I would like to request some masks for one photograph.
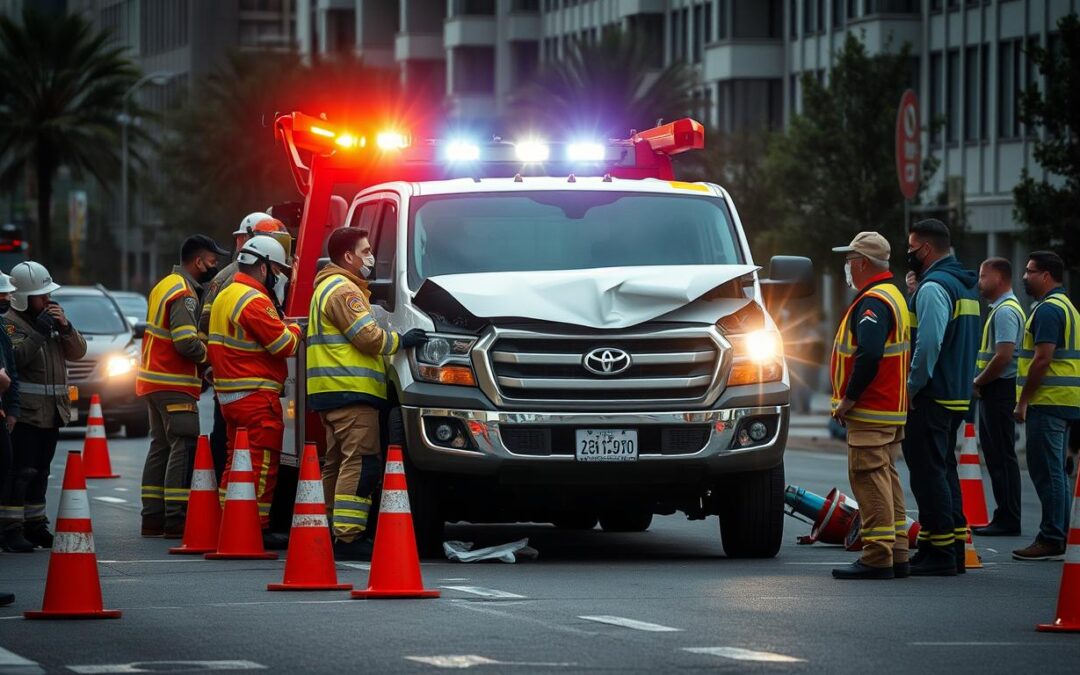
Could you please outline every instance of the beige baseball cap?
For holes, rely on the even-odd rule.
[[[856,252],[874,261],[888,265],[891,249],[889,242],[880,234],[876,232],[865,231],[857,234],[849,245],[831,248],[833,252],[842,253]]]

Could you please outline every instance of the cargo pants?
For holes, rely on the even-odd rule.
[[[257,390],[237,400],[222,404],[221,409],[227,426],[228,454],[226,466],[219,489],[220,496],[223,501],[227,491],[235,444],[236,429],[241,428],[247,429],[260,523],[263,530],[270,529],[270,511],[276,485],[284,434],[283,411],[278,393],[265,390]]]
[[[847,420],[847,430],[849,479],[859,510],[863,546],[861,562],[867,566],[881,568],[907,562],[909,558],[909,547],[904,496],[895,463],[901,451],[901,442],[904,437],[904,426],[877,425]]]
[[[181,526],[185,520],[196,445],[199,432],[199,420],[197,400],[188,394],[170,391],[159,391],[145,395],[149,412],[151,442],[144,465],[142,481],[142,517],[147,518],[163,518],[168,525]]]
[[[333,535],[337,541],[348,543],[362,535],[367,528],[372,505],[373,494],[381,477],[382,469],[378,410],[368,405],[356,404],[320,412],[327,441],[327,450],[322,473],[324,490],[328,510],[332,513]]]

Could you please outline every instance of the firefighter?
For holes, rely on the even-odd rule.
[[[921,526],[918,550],[912,561],[911,574],[922,576],[953,576],[964,571],[966,527],[955,454],[957,432],[970,406],[981,323],[975,272],[962,267],[952,254],[950,232],[945,224],[935,219],[926,219],[913,224],[909,232],[907,259],[919,282],[913,300],[912,360],[908,380],[909,412],[902,448],[910,474],[911,488],[918,505]]]
[[[19,391],[17,369],[14,352],[8,332],[13,330],[13,325],[4,318],[10,308],[10,295],[15,289],[9,276],[0,273],[0,390],[0,409],[2,420],[0,424],[0,546],[8,552],[32,552],[36,546],[25,539],[23,532],[23,507],[12,502],[12,491],[14,484],[14,452],[10,437],[10,433],[19,416]]]
[[[426,341],[426,334],[420,329],[412,329],[403,335],[382,329],[372,317],[367,279],[373,271],[375,263],[367,231],[355,228],[345,228],[332,232],[327,245],[331,263],[318,273],[310,310],[307,339],[307,400],[309,408],[319,413],[327,439],[326,461],[323,470],[324,491],[332,517],[336,556],[344,559],[369,560],[373,548],[370,539],[365,536],[374,491],[382,474],[379,422],[380,409],[385,407],[387,395],[385,357]]]
[[[6,316],[20,381],[20,413],[11,433],[15,459],[12,505],[23,507],[24,536],[30,543],[50,549],[53,541],[46,515],[46,492],[50,467],[56,448],[60,428],[70,421],[70,403],[65,362],[77,360],[86,355],[86,341],[70,322],[59,304],[51,300],[50,294],[59,289],[46,268],[37,262],[27,261],[12,268],[11,278],[16,289],[11,295],[11,310]]]
[[[223,289],[213,303],[210,320],[209,359],[214,371],[214,384],[227,427],[230,451],[222,481],[223,489],[228,484],[232,442],[238,427],[247,428],[257,490],[256,499],[267,548],[285,548],[288,539],[269,532],[269,513],[275,487],[284,431],[281,397],[287,372],[286,359],[296,353],[301,333],[299,326],[283,322],[279,308],[283,300],[289,265],[285,249],[273,237],[257,236],[248,241],[237,256],[238,269],[232,283]]]
[[[250,238],[258,234],[269,234],[278,239],[288,253],[291,249],[291,237],[282,223],[263,212],[254,212],[245,216],[237,230],[233,234],[237,253]],[[212,303],[222,289],[231,283],[236,273],[237,265],[235,260],[220,270],[206,286],[203,296],[199,319],[199,333],[202,340],[207,341]],[[221,412],[220,404],[215,394],[214,403],[214,426],[210,436],[211,449],[217,477],[220,482],[225,466],[227,451],[226,424]],[[212,371],[207,376],[212,378]]]
[[[849,481],[860,509],[862,549],[860,560],[831,572],[836,579],[888,579],[909,576],[907,532],[903,491],[895,465],[900,449],[907,413],[906,385],[908,372],[910,322],[906,300],[889,271],[890,244],[877,232],[860,232],[848,246],[832,248],[834,252],[846,253],[845,274],[848,285],[858,292],[837,330],[831,360],[833,417],[847,428]]]
[[[201,391],[201,371],[206,361],[206,347],[197,334],[198,296],[203,286],[218,272],[218,258],[229,254],[206,235],[195,235],[185,240],[181,248],[181,262],[153,288],[149,296],[147,321],[135,393],[146,400],[150,422],[151,443],[145,459],[142,481],[142,536],[176,538],[183,536],[191,469],[199,430],[198,401]]]

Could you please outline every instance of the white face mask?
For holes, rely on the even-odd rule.
[[[847,285],[853,289],[858,290],[854,282],[852,275],[851,265],[851,261],[845,261],[844,269],[845,275],[845,281]]]
[[[365,278],[369,278],[371,275],[375,266],[375,258],[373,254],[369,254],[369,255],[361,257],[362,266],[360,272],[361,275]]]
[[[273,291],[279,304],[284,304],[287,284],[289,280],[288,276],[280,272],[275,274],[275,283]]]

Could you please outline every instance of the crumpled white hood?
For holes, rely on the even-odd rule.
[[[654,319],[691,303],[718,286],[761,268],[753,265],[683,265],[677,266],[620,267],[562,271],[510,272],[445,275],[428,279],[444,289],[474,315],[481,318],[516,317],[608,329],[626,328]]]

